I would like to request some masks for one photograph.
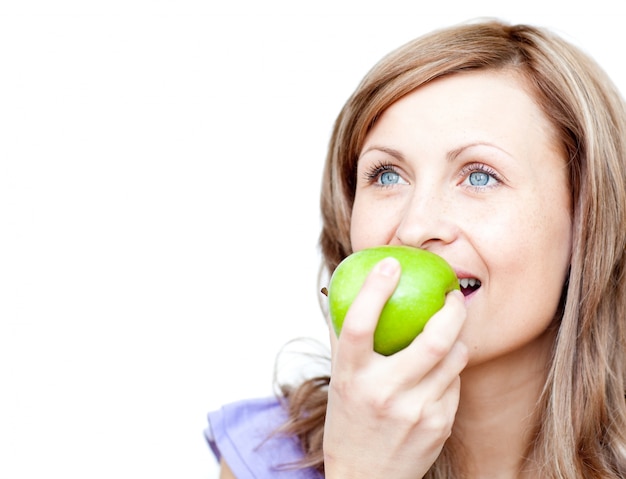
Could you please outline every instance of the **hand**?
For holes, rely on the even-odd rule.
[[[460,388],[460,373],[467,363],[467,348],[457,339],[465,318],[465,310],[462,293],[455,291],[447,295],[445,306],[430,319],[423,331],[407,348],[391,356],[383,356],[373,351],[373,335],[381,310],[397,284],[400,274],[399,264],[391,257],[379,263],[370,274],[346,316],[338,340],[331,327],[332,369],[324,437],[325,475],[327,479],[338,478],[421,478],[435,461],[451,431],[458,404]]]

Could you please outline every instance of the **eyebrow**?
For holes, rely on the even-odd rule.
[[[379,151],[389,155],[393,157],[397,160],[401,162],[407,162],[406,157],[397,149],[385,146],[374,145],[368,148],[361,153],[356,161],[359,161],[363,156],[372,151]],[[454,149],[447,153],[446,158],[448,162],[451,162],[467,148],[477,145],[482,143],[475,143],[468,145],[464,145]]]
[[[465,144],[451,150],[446,155],[447,162],[453,162],[461,153],[467,149],[478,146],[484,146],[496,149],[511,157],[511,155],[500,147],[489,142],[478,141],[473,143]],[[407,161],[405,156],[398,150],[394,148],[383,146],[375,145],[366,149],[359,155],[358,160],[368,152],[376,150],[390,155],[400,161],[405,162]]]
[[[365,150],[359,155],[358,160],[360,160],[363,156],[371,151],[377,150],[390,155],[400,161],[406,162],[406,158],[400,151],[390,147],[373,145]]]
[[[474,146],[480,145],[480,143],[474,143],[467,145],[463,145],[448,152],[445,158],[449,161],[447,162],[452,162],[465,150]]]
[[[512,156],[510,153],[503,149],[501,147],[489,142],[477,141],[479,142],[475,142],[463,145],[448,152],[446,156],[447,160],[451,162],[455,160],[461,153],[467,149],[478,146],[482,146],[487,147],[498,150],[511,158]]]

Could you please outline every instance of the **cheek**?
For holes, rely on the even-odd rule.
[[[369,247],[390,243],[394,235],[396,221],[393,208],[380,208],[383,202],[369,201],[362,199],[357,195],[353,208],[350,227],[351,243],[353,251],[357,251]]]
[[[480,244],[476,246],[488,271],[484,294],[468,311],[468,324],[463,339],[474,352],[473,364],[489,357],[518,349],[540,337],[553,320],[557,310],[569,263],[571,236],[567,222],[542,228],[520,221],[502,223],[502,227],[494,226],[481,237],[474,237]]]
[[[551,320],[558,304],[570,261],[571,243],[571,221],[567,209],[556,208],[552,207],[538,208],[534,211],[520,210],[506,220],[502,218],[500,224],[486,234],[481,248],[490,270],[489,275],[498,289],[501,305],[511,311],[517,308],[526,309],[530,316],[536,315],[547,321]]]
[[[372,230],[372,226],[376,224],[375,220],[367,209],[363,207],[362,202],[355,201],[350,224],[350,231],[351,243],[353,251],[357,251],[365,248],[375,240]]]

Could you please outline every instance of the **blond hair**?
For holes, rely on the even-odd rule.
[[[553,124],[568,162],[573,209],[573,241],[570,270],[555,322],[558,331],[549,373],[541,399],[535,438],[528,451],[527,460],[547,478],[626,478],[626,286],[624,277],[626,240],[626,111],[621,96],[604,72],[582,51],[547,30],[527,25],[510,25],[495,21],[481,21],[440,30],[419,38],[390,53],[367,74],[341,111],[334,125],[323,176],[321,207],[323,222],[320,244],[324,260],[322,268],[327,275],[350,253],[350,220],[355,189],[357,158],[366,136],[383,111],[406,94],[436,78],[477,69],[506,69],[517,73],[525,80],[531,94]],[[328,377],[320,377],[306,382],[296,388],[283,388],[289,404],[291,417],[285,429],[300,438],[306,453],[304,464],[323,470],[322,439]],[[428,478],[463,477],[453,459],[455,446],[450,443],[428,473]]]

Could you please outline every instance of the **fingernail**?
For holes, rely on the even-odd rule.
[[[392,257],[388,257],[380,261],[377,266],[378,272],[383,275],[389,277],[394,276],[398,272],[400,268],[400,264],[396,259]]]
[[[455,295],[459,300],[464,301],[464,297],[463,293],[459,290],[453,290],[449,293]]]

